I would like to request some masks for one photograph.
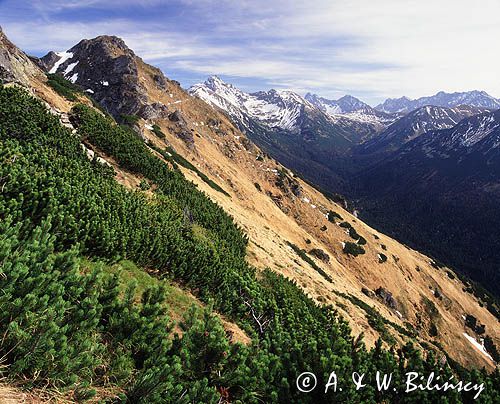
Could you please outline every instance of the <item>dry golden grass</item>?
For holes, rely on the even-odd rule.
[[[429,258],[403,245],[370,227],[299,179],[303,191],[300,198],[283,191],[275,185],[276,175],[275,171],[282,167],[272,159],[256,160],[261,151],[233,126],[226,116],[203,102],[190,96],[171,82],[166,92],[159,90],[153,82],[147,65],[139,63],[141,82],[148,90],[151,102],[162,102],[172,111],[179,110],[194,133],[195,147],[191,148],[175,136],[175,128],[167,119],[150,122],[159,125],[167,137],[167,142],[194,165],[231,194],[230,198],[212,189],[190,170],[182,169],[186,176],[228,212],[249,236],[248,261],[258,268],[270,268],[296,281],[306,293],[318,302],[337,306],[342,315],[347,318],[355,335],[363,332],[368,345],[372,345],[380,335],[368,325],[364,311],[349,301],[336,295],[332,290],[350,294],[373,306],[387,319],[402,326],[407,322],[418,328],[419,340],[440,343],[451,357],[464,365],[493,368],[493,363],[471,345],[462,334],[466,331],[462,315],[473,314],[486,328],[486,332],[500,346],[500,335],[497,321],[472,295],[462,291],[463,282],[448,277],[445,270],[437,270],[431,266]],[[326,220],[325,213],[329,210],[335,210],[367,240],[366,253],[355,258],[342,253],[342,242],[351,240],[344,229]],[[288,241],[304,249],[321,248],[331,257],[328,265],[315,258],[315,263],[331,276],[333,284],[326,280],[288,246]],[[366,297],[361,291],[363,287],[372,290],[382,287],[390,291],[398,303],[398,309],[403,318],[395,311],[389,308],[378,299]],[[425,298],[433,302],[438,312],[433,320],[440,334],[434,338],[429,335],[431,320]],[[144,134],[151,142],[161,147],[165,143],[145,128]],[[226,135],[219,134],[206,124],[210,118],[220,121],[219,129]],[[400,343],[408,338],[387,327]],[[378,253],[384,253],[388,258],[387,262],[379,264]],[[274,202],[269,193],[280,198],[280,207]],[[436,288],[441,292],[443,299],[433,297]],[[260,183],[261,192],[256,189],[254,183]]]
[[[270,268],[297,282],[307,294],[321,304],[333,304],[349,322],[355,335],[364,333],[367,344],[371,346],[380,335],[369,326],[365,313],[360,307],[337,295],[333,290],[353,295],[375,308],[385,318],[401,326],[407,323],[418,328],[418,340],[440,343],[452,358],[466,366],[493,368],[494,364],[469,343],[462,334],[466,331],[462,315],[472,314],[486,327],[486,331],[500,347],[500,333],[497,320],[471,295],[462,291],[463,283],[457,279],[450,279],[444,270],[436,270],[429,263],[429,258],[376,231],[299,179],[302,191],[300,198],[276,186],[276,170],[283,168],[272,159],[256,160],[262,152],[233,126],[226,116],[200,100],[190,96],[175,83],[168,81],[166,90],[159,89],[152,78],[158,71],[138,60],[139,82],[148,90],[149,102],[161,102],[171,111],[180,111],[193,135],[195,147],[190,147],[175,135],[177,125],[165,118],[146,123],[159,125],[166,136],[167,143],[229,193],[228,197],[210,187],[192,171],[182,168],[185,175],[230,214],[249,236],[248,261],[258,268]],[[344,229],[326,220],[325,213],[329,210],[335,210],[367,240],[366,254],[353,258],[342,253],[342,242],[351,240]],[[320,248],[330,256],[329,264],[313,259],[332,279],[331,283],[304,261],[289,247],[288,241],[304,249]],[[38,96],[60,111],[68,112],[73,105],[56,94],[38,79],[33,85]],[[363,287],[372,290],[382,287],[390,291],[398,303],[402,318],[378,299],[365,296],[361,291]],[[142,179],[120,169],[110,157],[105,157],[117,171],[117,180],[135,190]],[[435,305],[437,312],[433,321],[438,327],[439,335],[433,338],[428,334],[431,320],[425,299]],[[165,142],[143,127],[143,135],[156,146],[163,147]],[[399,343],[408,338],[387,327]],[[378,253],[387,255],[388,261],[382,264],[378,263]],[[209,120],[219,121],[218,131],[209,126]],[[435,298],[433,291],[437,287],[443,296],[442,300]],[[262,190],[256,190],[255,183],[259,184]],[[381,245],[385,245],[388,250],[382,250]]]

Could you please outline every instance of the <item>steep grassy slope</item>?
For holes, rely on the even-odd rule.
[[[135,135],[127,129],[118,127],[87,107],[78,107],[74,112],[80,138],[74,137],[43,111],[43,107],[14,89],[1,91],[2,150],[2,178],[6,178],[0,212],[4,220],[2,230],[3,289],[9,297],[1,303],[14,306],[1,312],[11,315],[10,326],[2,330],[9,377],[24,376],[35,385],[46,384],[73,388],[73,398],[79,400],[99,394],[126,395],[130,401],[161,402],[215,401],[220,397],[256,401],[257,395],[267,401],[288,401],[300,394],[285,381],[294,379],[302,368],[315,369],[318,374],[328,374],[333,362],[338,372],[346,377],[359,362],[373,367],[380,348],[368,353],[359,343],[353,344],[348,327],[329,309],[317,306],[296,287],[281,277],[265,270],[255,279],[253,269],[245,265],[239,244],[224,244],[235,237],[223,213],[173,171],[162,172],[161,167],[166,165],[133,140]],[[158,271],[158,275],[171,276],[183,281],[203,300],[213,299],[215,307],[241,323],[256,339],[248,349],[238,343],[230,347],[221,323],[207,311],[198,318],[195,310],[188,311],[182,324],[183,336],[167,343],[172,324],[166,317],[165,289],[157,285],[143,290],[141,301],[136,300],[142,291],[133,286],[123,288],[121,278],[81,261],[79,253],[112,261],[124,256]],[[142,173],[159,187],[149,202],[141,193],[126,191],[112,179],[113,173],[100,163],[88,159],[79,142],[90,137],[125,167]],[[408,366],[435,366],[432,354],[424,363],[408,345],[400,354],[408,359]],[[345,389],[342,400],[375,401],[377,396],[371,389],[361,392]],[[186,217],[185,212],[177,208],[198,204],[203,208],[197,217]],[[290,357],[281,353],[291,344],[299,355]],[[396,370],[397,363],[386,358],[383,365]],[[201,238],[195,224],[209,232],[210,236]],[[31,111],[22,118],[15,112],[20,110]],[[306,398],[317,402],[315,393]],[[326,361],[317,364],[318,355]],[[182,370],[174,364],[184,362]],[[104,140],[99,133],[108,133]]]
[[[388,334],[384,328],[372,326],[365,310],[356,301],[342,296],[352,296],[376,308],[382,317],[402,327],[414,328],[425,344],[432,343],[438,351],[441,346],[454,358],[463,364],[493,367],[492,362],[472,346],[462,334],[466,330],[463,316],[471,314],[485,324],[491,338],[498,342],[497,320],[479,305],[477,298],[464,291],[469,287],[448,276],[446,270],[438,271],[431,265],[431,259],[414,252],[373,230],[313,189],[266,155],[243,135],[223,114],[184,92],[176,83],[158,76],[161,72],[146,64],[132,53],[131,58],[139,86],[126,104],[128,108],[134,104],[138,114],[127,120],[167,164],[176,164],[182,172],[229,212],[242,227],[250,239],[248,259],[259,268],[269,267],[296,281],[319,302],[336,304],[348,319],[356,334],[363,332],[368,343],[372,346],[381,334]],[[355,241],[350,234],[351,230],[328,221],[326,216],[329,211],[338,212],[368,243],[362,246],[366,253],[356,257],[343,253],[343,243]],[[305,251],[320,250],[326,253],[328,261],[310,255],[321,271],[317,270],[290,248],[290,243]],[[141,174],[132,172],[119,164],[113,164],[124,184],[136,186],[142,182]],[[408,332],[389,327],[394,339],[400,343],[408,340]],[[429,316],[427,299],[435,302],[439,312],[435,319]],[[385,295],[386,291],[391,293],[397,304],[390,307],[380,295]],[[122,86],[119,75],[107,79],[118,87]],[[111,100],[101,88],[101,95],[107,103]],[[93,147],[105,157],[108,151]],[[182,163],[175,162],[175,156],[183,156]],[[127,88],[128,79],[122,84]],[[386,260],[380,265],[381,256]],[[110,94],[121,90],[113,89]]]

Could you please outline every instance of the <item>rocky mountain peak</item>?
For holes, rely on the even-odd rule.
[[[216,75],[212,75],[205,80],[204,84],[208,87],[214,90],[219,87],[234,87],[230,84],[225,82]]]
[[[314,105],[330,115],[345,114],[363,110],[364,111],[368,111],[372,109],[369,105],[361,101],[357,98],[351,95],[346,95],[336,100],[324,98],[319,96],[315,94],[307,93],[305,99],[310,102]]]
[[[104,35],[91,39],[84,39],[65,52],[50,52],[40,60],[40,64],[47,72],[60,74],[72,82],[78,85],[104,107],[109,113],[118,118],[123,114],[128,115],[135,115],[146,109],[151,114],[151,107],[148,103],[147,91],[139,78],[138,65],[143,63],[126,44],[120,37]],[[155,85],[161,90],[166,90],[168,81],[159,69],[151,67],[152,74]]]
[[[371,108],[369,105],[361,101],[357,98],[353,96],[349,95],[346,95],[337,100],[337,104],[341,107],[344,112],[352,112],[363,109],[370,108]]]
[[[124,40],[116,36],[103,35],[92,39],[84,39],[72,48],[71,47],[70,52],[80,52],[103,53],[107,54],[111,56],[116,57],[123,55],[135,56],[134,52],[125,44]]]

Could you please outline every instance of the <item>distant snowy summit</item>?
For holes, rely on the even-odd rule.
[[[352,132],[355,127],[359,133],[371,135],[382,130],[396,119],[395,115],[388,114],[378,111],[353,96],[347,95],[337,100],[329,100],[313,94],[308,94],[304,97],[290,90],[272,90],[246,93],[231,84],[225,82],[216,76],[211,76],[204,82],[193,86],[188,90],[191,95],[197,96],[213,106],[223,109],[241,127],[248,129],[253,122],[257,122],[269,128],[278,129],[294,132],[300,132],[306,122],[313,118],[320,121],[323,128],[333,124],[338,132],[340,128]]]
[[[397,119],[397,115],[379,111],[355,97],[350,95],[346,95],[336,100],[333,100],[322,97],[315,94],[307,93],[304,98],[329,115],[334,120],[339,121],[343,118],[374,125],[375,128],[382,129],[392,122]]]
[[[441,91],[432,96],[423,97],[413,100],[407,97],[403,97],[395,99],[390,98],[375,107],[377,110],[388,113],[407,113],[424,106],[429,105],[450,108],[462,105],[466,105],[481,108],[485,108],[493,110],[500,109],[500,100],[493,97],[484,91],[475,91],[448,93]]]
[[[289,90],[276,90],[262,91],[254,93],[246,93],[232,85],[223,81],[218,76],[211,76],[203,83],[197,84],[193,86],[188,90],[190,94],[202,99],[207,103],[225,110],[232,118],[245,124],[249,117],[260,122],[271,128],[278,128],[292,131],[297,129],[299,125],[298,121],[302,112],[303,108],[314,108],[314,106],[308,102],[301,96]]]

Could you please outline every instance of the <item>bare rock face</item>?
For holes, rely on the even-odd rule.
[[[16,83],[25,86],[30,86],[30,80],[34,78],[44,78],[43,72],[32,62],[28,56],[14,45],[6,36],[0,26],[0,83]]]
[[[168,117],[169,113],[168,108],[163,104],[159,102],[156,102],[143,106],[139,113],[140,116],[146,120],[151,120],[164,119]]]
[[[393,296],[391,292],[386,289],[382,287],[379,287],[375,292],[376,295],[382,300],[384,304],[393,309],[397,309],[397,303]]]
[[[87,92],[112,115],[117,119],[121,115],[137,115],[149,104],[144,86],[140,83],[137,64],[139,59],[120,37],[112,36],[100,36],[93,39],[84,39],[66,52],[57,54],[50,52],[40,60],[39,64],[48,71],[61,74]],[[157,77],[156,82],[164,86],[165,77]],[[151,111],[158,108],[154,106],[146,112],[151,115]]]
[[[188,125],[182,114],[179,110],[175,110],[175,111],[169,114],[168,118],[175,126],[175,135],[179,138],[185,142],[188,147],[194,147],[194,139],[192,131],[188,127]]]
[[[52,66],[60,59],[60,56],[55,53],[56,52],[50,51],[48,54],[41,58],[36,57],[32,56],[29,56],[32,61],[40,68],[44,71],[49,71]]]

